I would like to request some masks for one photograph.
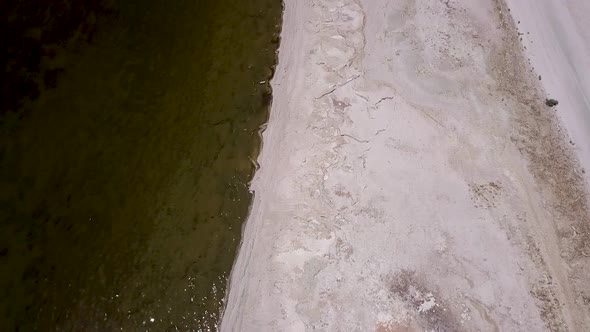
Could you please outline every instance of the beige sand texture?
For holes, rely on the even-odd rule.
[[[522,39],[522,47],[527,58],[536,73],[541,75],[542,83],[550,97],[555,98],[559,101],[559,105],[556,109],[571,138],[578,156],[582,159],[582,164],[586,169],[590,168],[590,1],[584,0],[570,0],[566,1],[552,0],[506,0],[512,15]],[[590,172],[585,173],[586,181],[590,181]]]
[[[230,279],[230,289],[220,330],[231,331],[590,331],[590,224],[587,189],[578,157],[554,110],[544,105],[546,92],[529,64],[510,14],[503,1],[398,0],[286,0],[278,67],[273,81],[274,99],[259,161],[261,166],[251,185],[256,197],[243,233],[243,242]]]

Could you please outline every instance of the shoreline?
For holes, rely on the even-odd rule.
[[[253,193],[251,206],[246,220],[243,224],[241,242],[229,277],[224,310],[222,314],[222,320],[220,324],[220,330],[228,329],[227,322],[239,320],[240,308],[233,304],[239,304],[241,294],[245,293],[246,280],[236,277],[249,275],[251,269],[250,265],[257,264],[251,258],[252,251],[256,241],[260,241],[259,236],[260,225],[256,220],[261,220],[264,205],[261,198],[264,188],[273,182],[272,170],[277,168],[280,164],[272,160],[272,153],[279,148],[281,130],[285,123],[280,118],[285,116],[283,109],[287,108],[290,99],[288,95],[290,88],[294,88],[292,76],[288,79],[289,70],[297,61],[292,58],[298,53],[293,48],[297,43],[294,37],[296,32],[298,16],[299,4],[283,1],[283,11],[278,58],[273,76],[270,82],[273,96],[268,121],[261,133],[261,146],[257,161],[259,167],[250,183],[250,189]]]
[[[273,102],[256,173],[250,187],[255,194],[232,273],[221,331],[255,331],[260,330],[295,331],[315,329],[395,331],[433,329],[452,330],[463,329],[590,330],[590,313],[584,302],[589,293],[590,260],[583,254],[589,237],[587,185],[554,112],[543,105],[545,92],[526,63],[515,26],[501,1],[482,0],[469,4],[408,0],[393,4],[387,1],[302,2],[285,0],[277,70],[272,80]]]

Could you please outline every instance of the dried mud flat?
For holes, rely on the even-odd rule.
[[[590,220],[587,185],[575,153],[555,111],[544,104],[546,92],[524,54],[520,35],[505,3],[499,0],[458,1],[422,0],[388,1],[384,0],[298,1],[286,1],[279,63],[273,83],[274,99],[268,128],[263,135],[264,146],[259,161],[261,167],[251,185],[256,195],[232,277],[221,329],[227,331],[495,331],[590,331]]]

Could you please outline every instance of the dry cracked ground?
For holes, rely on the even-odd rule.
[[[274,100],[258,171],[251,187],[257,196],[244,232],[244,240],[233,273],[221,330],[234,331],[458,331],[590,331],[590,222],[588,196],[579,164],[554,110],[544,104],[546,93],[523,53],[517,29],[503,0],[454,1],[426,0],[287,0],[277,72],[273,82]]]

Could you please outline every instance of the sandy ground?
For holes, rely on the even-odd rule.
[[[521,35],[524,52],[534,71],[541,76],[543,85],[549,96],[558,100],[560,104],[557,108],[560,117],[571,138],[573,145],[585,168],[590,169],[590,95],[590,44],[590,1],[523,0],[506,0],[513,18]],[[585,175],[586,181],[590,181],[590,171]]]
[[[259,161],[261,167],[251,185],[256,195],[230,282],[230,290],[221,326],[221,331],[540,331],[590,331],[590,222],[584,172],[578,161],[587,151],[570,143],[566,128],[571,128],[578,139],[589,133],[580,104],[588,100],[587,81],[573,94],[565,88],[551,93],[564,100],[557,111],[544,105],[551,73],[576,64],[555,57],[541,82],[532,67],[506,3],[494,0],[461,1],[419,0],[286,0],[279,63],[273,83],[274,101]],[[526,17],[533,39],[540,23],[533,17]],[[571,60],[577,54],[575,46],[563,52]]]

